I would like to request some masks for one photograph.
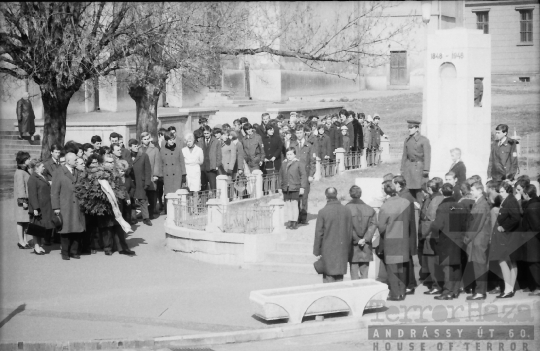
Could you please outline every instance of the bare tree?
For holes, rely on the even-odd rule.
[[[85,2],[64,3],[21,2],[0,4],[0,74],[9,75],[18,79],[31,79],[40,87],[44,111],[44,128],[42,156],[48,158],[50,146],[55,143],[63,145],[65,136],[67,107],[71,98],[85,81],[97,75],[106,75],[119,68],[119,60],[132,54],[140,47],[140,43],[155,32],[156,28],[143,28],[134,21],[125,21],[134,5],[126,3]]]

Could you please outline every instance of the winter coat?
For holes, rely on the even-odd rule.
[[[29,178],[28,183],[28,198],[29,202],[28,213],[33,214],[34,210],[40,210],[40,216],[34,217],[34,221],[33,223],[52,230],[55,227],[52,220],[54,214],[52,209],[51,200],[51,186],[45,177],[34,172]]]
[[[414,203],[416,202],[416,200],[409,191],[407,187],[403,187],[398,194],[398,196],[407,200],[411,203],[412,207],[412,212],[410,213],[411,217],[408,223],[410,227],[409,230],[409,243],[410,255],[412,256],[417,254],[417,228],[416,211]]]
[[[490,216],[490,207],[485,198],[483,196],[475,202],[467,218],[467,223],[464,241],[468,258],[468,262],[473,262],[485,264],[488,262],[487,257],[487,252],[492,230]]]
[[[259,163],[264,160],[265,156],[264,147],[260,138],[254,134],[250,136],[246,136],[243,140],[244,160],[248,166],[251,171],[259,169]]]
[[[353,122],[354,134],[354,145],[353,145],[356,149],[358,151],[364,148],[364,144],[363,127],[361,123],[356,119],[353,119],[352,124]]]
[[[166,145],[160,149],[160,158],[162,162],[162,167],[161,165],[164,187],[163,194],[174,193],[182,187],[182,176],[186,174],[186,169],[183,152],[179,146],[175,144],[175,147],[170,148]]]
[[[285,160],[280,170],[281,188],[284,191],[299,191],[300,187],[305,189],[309,186],[308,179],[305,169],[305,167],[299,160],[295,159],[292,161]]]
[[[290,147],[292,147],[297,148],[298,144],[299,143],[295,140],[290,139],[287,146],[287,140],[283,140],[282,147],[282,159],[285,160],[286,158],[286,150]]]
[[[232,142],[231,141],[229,145],[225,144],[227,143],[222,143],[221,151],[222,153],[222,164],[225,171],[228,172],[232,173],[234,169],[235,165],[237,161],[237,146]]]
[[[432,237],[433,247],[437,256],[439,256],[439,265],[445,266],[452,265],[459,265],[461,262],[461,254],[463,246],[463,239],[466,229],[468,212],[463,205],[458,203],[453,197],[448,197],[443,200],[437,209],[435,219],[431,224],[431,230],[434,234]]]
[[[410,136],[405,139],[401,164],[401,173],[405,178],[408,189],[420,189],[422,184],[428,180],[427,177],[423,177],[423,171],[429,172],[431,161],[431,147],[428,139],[418,133],[414,135]]]
[[[334,124],[333,123],[329,129],[330,145],[332,152],[333,153],[337,148],[342,147],[343,143],[341,130],[339,125]]]
[[[30,177],[29,173],[25,171],[20,169],[16,169],[14,176],[14,218],[16,222],[20,222],[24,223],[29,222],[28,208],[20,207],[18,205],[18,199],[23,199],[27,204],[28,202],[29,195],[27,183]]]
[[[433,245],[439,234],[435,232],[433,236],[431,227],[432,223],[436,218],[437,209],[440,204],[445,198],[439,192],[432,194],[429,198],[424,201],[420,215],[420,232],[421,238],[425,240],[423,251],[423,255],[435,255],[435,253]]]
[[[262,137],[264,148],[265,158],[268,159],[275,157],[273,164],[276,171],[278,171],[281,169],[282,157],[281,159],[282,147],[282,141],[280,137],[275,135],[271,136],[271,137],[267,135]],[[272,162],[267,163],[271,166]]]
[[[349,147],[349,148],[345,149],[347,153],[348,152],[349,152],[351,147],[352,148],[356,146],[355,137],[356,137],[354,123],[353,124],[354,119],[345,124],[346,125],[348,129]]]
[[[534,197],[529,200],[526,207],[524,209],[522,224],[522,240],[524,244],[523,256],[522,260],[526,262],[540,262],[540,198]]]
[[[296,147],[295,145],[296,152],[296,156],[305,166],[306,172],[309,177],[313,177],[315,173],[315,162],[313,146],[306,141],[308,140],[304,140],[303,146],[300,148],[300,142],[296,140]]]
[[[324,160],[325,156],[329,156],[330,158],[332,155],[332,151],[334,150],[331,150],[330,141],[329,137],[325,134],[317,136],[317,142],[315,150],[316,154],[316,156],[320,158],[322,160]]]
[[[369,262],[373,260],[372,246],[371,242],[377,228],[377,216],[375,210],[370,206],[366,204],[360,199],[353,199],[345,206],[351,211],[353,232],[352,245],[352,255],[349,262]],[[365,245],[359,246],[358,244],[361,239],[365,239]]]
[[[457,180],[456,184],[454,188],[455,189],[460,189],[461,184],[463,184],[466,180],[467,179],[466,174],[466,167],[462,161],[461,160],[451,166],[450,171],[454,172],[456,176]]]
[[[381,136],[385,134],[384,133],[380,127],[380,126],[373,124],[372,123],[369,129],[369,135],[371,140],[370,143],[371,147],[374,148],[379,149],[381,144]]]
[[[350,139],[348,135],[342,135],[342,146],[345,151],[345,153],[347,153],[351,151],[350,148]]]
[[[80,233],[86,230],[85,216],[80,207],[79,201],[75,194],[74,190],[77,180],[80,175],[78,169],[74,169],[72,174],[65,165],[57,169],[53,175],[51,191],[51,203],[53,211],[59,209],[63,222],[62,229],[58,232],[61,234]]]
[[[51,156],[50,158],[45,161],[44,160],[44,165],[45,169],[43,173],[43,174],[48,181],[52,181],[52,176],[57,169],[61,167],[61,166],[58,159],[56,163]]]
[[[201,187],[201,166],[204,161],[204,154],[202,149],[196,145],[194,145],[193,149],[190,150],[187,146],[182,149],[182,151],[184,158],[186,173],[186,180],[190,191],[200,191]]]
[[[491,238],[491,243],[489,253],[489,260],[504,260],[510,255],[514,261],[519,258],[516,255],[518,250],[522,244],[521,238],[520,227],[521,217],[519,203],[513,194],[509,194],[507,198],[501,203],[499,213],[497,218],[497,222],[493,228],[493,232]],[[498,229],[499,225],[504,228],[504,232],[500,232]]]
[[[17,103],[16,114],[17,114],[18,126],[19,133],[22,135],[24,133],[28,133],[32,135],[35,133],[35,117],[31,101],[28,99],[21,98]]]
[[[244,153],[243,144],[239,141],[241,140],[235,140],[237,141],[232,141],[231,145],[232,144],[234,144],[236,149],[236,161],[234,166],[233,171],[234,174],[238,173],[238,170],[244,170]]]
[[[201,171],[210,171],[215,170],[222,165],[221,141],[217,140],[214,136],[211,136],[207,145],[206,141],[204,137],[200,139],[197,145],[203,150],[204,160],[203,164],[201,166]]]
[[[378,216],[378,228],[380,235],[380,242],[377,250],[379,255],[383,255],[385,264],[392,264],[408,262],[410,255],[410,229],[411,211],[414,211],[414,205],[407,200],[398,196],[394,196],[387,199],[381,207]]]
[[[131,167],[131,176],[135,186],[134,197],[136,199],[147,199],[146,190],[152,190],[153,185],[152,178],[152,172],[149,158],[146,153],[138,153],[135,159],[133,161],[130,155],[128,162],[130,161]]]
[[[363,126],[363,144],[365,149],[371,149],[372,145],[371,147],[371,124],[368,124]]]
[[[487,173],[487,177],[497,181],[508,179],[513,180],[518,168],[518,161],[517,146],[518,142],[507,137],[500,147],[497,140],[492,142]]]
[[[147,148],[140,147],[138,153],[147,153],[150,162],[152,178],[155,177],[163,177],[162,168],[162,163],[160,150],[151,142]],[[151,187],[147,190],[157,190],[157,181],[152,181]]]
[[[320,256],[324,264],[324,274],[329,275],[342,275],[346,274],[352,242],[352,218],[351,211],[340,203],[338,200],[328,200],[326,206],[318,212],[316,223],[315,235],[313,253],[316,256]]]

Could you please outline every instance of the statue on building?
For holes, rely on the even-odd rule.
[[[474,81],[474,106],[477,107],[482,107],[483,87],[483,79],[481,78],[475,78]]]
[[[29,133],[31,140],[35,132],[35,117],[31,101],[29,99],[29,93],[25,92],[22,97],[17,103],[17,111],[18,128],[20,136],[19,135],[19,140],[22,140],[24,133]]]

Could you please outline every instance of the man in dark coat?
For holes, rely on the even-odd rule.
[[[203,138],[199,141],[198,145],[203,151],[204,157],[204,161],[201,167],[201,190],[216,190],[216,180],[219,168],[222,164],[222,160],[221,141],[216,138],[212,135],[212,129],[206,125],[203,128]]]
[[[461,278],[461,253],[463,246],[463,236],[466,229],[467,209],[453,198],[453,186],[448,183],[444,183],[442,189],[442,193],[444,199],[437,208],[435,219],[431,224],[431,231],[435,233],[434,237],[435,241],[435,250],[439,258],[439,265],[443,268],[444,284],[442,293],[434,298],[438,300],[451,300],[458,297]]]
[[[323,260],[324,266],[323,283],[328,283],[342,281],[344,275],[347,271],[347,265],[351,248],[352,240],[352,220],[351,211],[340,203],[337,199],[337,190],[332,187],[325,190],[327,201],[326,206],[318,212],[315,235],[313,253],[318,259]]]
[[[404,266],[406,273],[406,294],[410,295],[414,294],[417,283],[415,276],[413,256],[418,254],[417,250],[418,246],[417,229],[416,208],[420,209],[420,206],[407,187],[406,179],[402,176],[395,176],[393,179],[394,186],[396,187],[397,195],[402,198],[406,199],[410,203],[411,207],[409,225],[409,246],[410,256],[408,262]]]
[[[57,169],[53,175],[51,191],[51,202],[55,215],[62,215],[62,227],[59,231],[61,238],[61,252],[63,261],[71,258],[80,259],[79,250],[80,233],[85,232],[85,217],[80,208],[79,201],[74,192],[76,182],[79,176],[79,172],[76,168],[76,162],[77,156],[71,152],[66,155],[66,164]]]
[[[475,202],[471,210],[467,220],[466,232],[463,241],[467,251],[468,261],[463,273],[463,286],[473,285],[474,294],[467,297],[467,300],[485,300],[487,289],[487,283],[488,261],[487,252],[492,230],[490,210],[490,207],[484,195],[484,186],[479,182],[475,182],[471,188],[471,194],[474,198]]]
[[[296,130],[297,143],[296,147],[296,157],[304,164],[309,183],[313,182],[315,171],[315,151],[312,145],[307,140],[304,133],[310,129],[308,127],[298,126]],[[310,190],[309,184],[305,189],[298,202],[299,208],[299,213],[298,224],[307,224],[308,198]]]
[[[508,138],[508,126],[504,124],[500,124],[496,127],[495,140],[492,142],[487,173],[487,177],[496,180],[504,180],[506,179],[513,180],[518,170],[518,163],[517,144],[518,142],[512,139]]]
[[[412,206],[408,200],[397,196],[396,188],[392,180],[388,180],[383,183],[384,191],[389,197],[381,207],[378,216],[378,228],[380,235],[380,240],[378,248],[378,256],[382,256],[388,275],[388,283],[390,292],[388,300],[393,301],[400,301],[405,299],[406,291],[406,270],[405,265],[409,262],[410,256],[409,243],[410,231],[411,225],[410,225]]]
[[[31,101],[29,99],[29,92],[24,92],[22,97],[17,103],[17,109],[16,111],[18,123],[19,136],[19,140],[23,140],[23,134],[28,133],[31,139],[35,132],[35,117]]]
[[[529,184],[524,190],[524,198],[527,202],[523,210],[523,219],[522,226],[523,234],[524,250],[524,261],[529,269],[531,278],[528,282],[531,293],[528,295],[535,296],[540,296],[540,199],[537,195],[537,190],[535,185]]]
[[[263,168],[265,173],[278,173],[281,167],[282,159],[281,157],[283,145],[281,138],[275,134],[275,130],[271,124],[267,124],[266,128],[266,132],[262,139],[263,141],[265,158],[264,159]],[[267,172],[267,168],[270,169],[274,168],[269,172]]]
[[[406,180],[408,188],[420,204],[422,203],[421,184],[428,181],[431,159],[431,149],[429,140],[425,137],[419,134],[419,130],[420,122],[411,120],[408,120],[409,136],[405,139],[401,165],[401,173]]]
[[[358,119],[358,115],[354,117],[352,122],[354,130],[355,147],[354,151],[361,152],[363,148],[364,143],[363,138],[363,130],[362,123],[360,123]]]
[[[355,185],[350,188],[349,193],[352,199],[346,206],[351,211],[353,231],[352,252],[352,256],[350,260],[350,268],[351,280],[364,279],[368,278],[369,262],[373,260],[372,246],[371,242],[377,228],[377,218],[375,210],[370,206],[366,204],[360,199],[362,192],[361,188]]]
[[[128,160],[131,170],[131,177],[135,184],[135,190],[134,194],[135,202],[140,208],[144,224],[151,226],[152,224],[149,218],[148,201],[146,191],[152,187],[152,172],[149,158],[146,153],[139,153],[139,142],[135,139],[130,139],[128,145],[131,151],[130,157]]]
[[[62,152],[62,151],[59,145],[55,144],[54,144],[50,147],[50,151],[51,157],[44,162],[45,169],[43,173],[44,177],[50,182],[52,181],[52,177],[55,171],[61,166],[60,161],[60,156]]]

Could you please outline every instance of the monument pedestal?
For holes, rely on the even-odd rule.
[[[445,30],[438,30],[433,35],[429,35],[426,53],[426,85],[424,89],[426,106],[422,120],[421,133],[429,139],[431,144],[431,163],[430,178],[438,176],[444,179],[444,174],[448,172],[452,163],[450,156],[450,149],[459,148],[462,152],[462,159],[467,168],[467,176],[480,175],[485,183],[490,152],[491,134],[491,37],[480,30],[470,30],[463,28],[456,28]]]

